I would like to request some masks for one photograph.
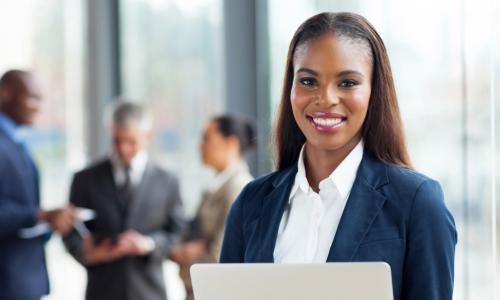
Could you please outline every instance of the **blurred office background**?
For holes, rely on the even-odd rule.
[[[0,2],[0,74],[13,67],[33,70],[41,78],[45,95],[44,108],[35,131],[31,132],[31,146],[42,173],[42,206],[49,208],[66,204],[72,173],[109,151],[103,118],[106,108],[115,96],[121,95],[146,104],[154,114],[156,134],[151,155],[179,175],[187,211],[192,215],[199,201],[202,189],[213,174],[202,166],[199,156],[200,131],[212,115],[228,111],[247,114],[258,119],[259,147],[250,159],[253,175],[260,175],[272,170],[268,141],[278,102],[287,48],[293,32],[303,20],[321,11],[350,11],[362,14],[372,22],[386,43],[391,60],[411,155],[416,169],[439,180],[443,185],[447,203],[455,217],[459,233],[456,261],[455,300],[494,299],[500,295],[499,215],[500,169],[500,6],[499,0],[378,0],[88,0],[24,0]],[[52,293],[46,300],[82,299],[86,279],[84,270],[65,252],[59,239],[53,238],[47,247]],[[173,263],[166,263],[169,296],[171,300],[182,299],[184,292]]]

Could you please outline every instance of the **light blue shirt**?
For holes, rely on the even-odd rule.
[[[3,130],[7,135],[10,138],[17,143],[22,143],[22,139],[20,137],[20,126],[16,124],[13,120],[2,112],[0,112],[0,129],[4,129]]]
[[[17,123],[4,113],[0,112],[0,130],[2,130],[6,133],[7,137],[12,140],[22,148],[29,159],[32,162],[31,154],[26,142],[26,137],[28,133],[28,127],[19,125]]]
[[[2,112],[0,112],[0,130],[2,130],[6,133],[8,137],[18,144],[25,150],[28,155],[30,155],[30,151],[26,139],[28,137],[30,130],[28,126],[19,125],[13,120],[8,116]]]

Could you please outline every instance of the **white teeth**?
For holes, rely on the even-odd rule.
[[[329,119],[321,118],[312,118],[313,122],[318,125],[325,126],[333,127],[338,125],[343,122],[343,119],[339,118],[327,118]]]

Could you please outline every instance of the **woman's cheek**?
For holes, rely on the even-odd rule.
[[[292,86],[290,98],[293,104],[297,106],[300,106],[302,102],[303,104],[304,93],[299,87],[298,89],[295,85],[293,86]]]
[[[303,109],[310,104],[318,100],[318,96],[316,95],[312,92],[304,89],[292,87],[291,94],[291,99],[292,105],[299,109]]]
[[[354,93],[345,99],[344,103],[352,113],[359,113],[367,110],[369,101],[370,94],[365,91],[361,91]]]

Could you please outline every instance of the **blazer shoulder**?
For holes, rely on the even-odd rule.
[[[433,182],[438,184],[437,181],[423,174],[416,171],[399,166],[387,165],[387,173],[388,179],[391,185],[399,189],[416,192],[425,182]]]
[[[252,208],[256,208],[261,205],[261,201],[251,201],[249,200],[262,199],[265,197],[275,189],[275,184],[279,184],[280,180],[286,175],[289,170],[283,171],[275,171],[266,175],[263,175],[254,179],[245,185],[243,189],[237,198],[235,202],[235,206],[240,207],[245,210],[252,210]]]
[[[106,172],[111,168],[111,163],[109,159],[105,158],[95,162],[81,170],[75,173],[74,178],[80,178],[92,176]]]
[[[283,171],[274,171],[274,172],[264,175],[258,177],[250,181],[245,187],[245,189],[246,189],[253,194],[259,193],[260,194],[264,193],[265,194],[273,188],[273,184],[277,178],[278,180],[281,174],[282,175]]]
[[[384,193],[392,203],[411,211],[415,206],[415,204],[427,207],[429,210],[442,212],[446,210],[443,190],[439,182],[421,173],[398,166],[388,166],[387,171],[389,184],[383,187]]]
[[[177,175],[172,171],[163,167],[158,164],[154,162],[150,161],[147,166],[149,170],[154,176],[155,177],[163,179],[161,180],[172,181],[178,183],[179,179]]]

